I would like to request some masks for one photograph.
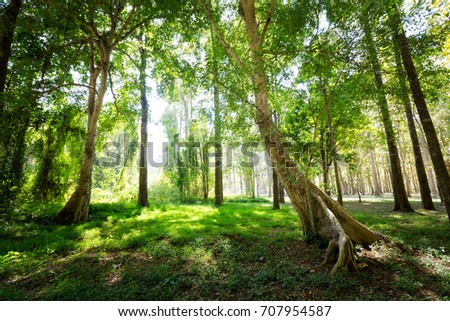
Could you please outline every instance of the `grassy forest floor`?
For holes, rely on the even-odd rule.
[[[0,300],[450,300],[450,225],[444,213],[419,210],[414,214],[391,212],[392,201],[384,199],[373,199],[361,202],[347,200],[346,205],[356,218],[401,245],[395,249],[382,245],[375,245],[371,251],[358,249],[360,259],[368,266],[356,273],[341,273],[334,277],[327,276],[332,266],[320,267],[325,251],[323,244],[306,244],[301,241],[301,229],[297,215],[288,204],[280,210],[273,211],[270,203],[261,199],[252,200],[229,200],[219,209],[210,204],[160,205],[145,209],[123,204],[92,204],[92,220],[83,224],[64,226],[55,225],[52,219],[60,206],[28,206],[16,211],[12,218],[0,217]],[[416,209],[420,203],[414,203]]]

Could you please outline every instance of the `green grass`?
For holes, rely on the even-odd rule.
[[[145,209],[125,204],[94,204],[91,209],[91,221],[81,224],[65,226],[54,225],[52,218],[58,210],[57,206],[29,206],[16,211],[12,217],[1,221],[0,240],[0,299],[5,300],[389,300],[393,299],[448,300],[450,295],[449,225],[442,213],[401,214],[389,212],[390,202],[361,204],[349,202],[349,207],[359,220],[403,245],[406,250],[401,252],[378,245],[370,252],[360,249],[361,260],[369,266],[357,273],[343,274],[331,278],[327,274],[332,267],[319,268],[325,249],[302,242],[302,233],[297,215],[288,205],[275,212],[263,198],[253,201],[234,199],[217,208],[210,204],[161,205]]]

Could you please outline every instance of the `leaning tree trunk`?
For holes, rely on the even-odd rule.
[[[400,92],[405,111],[412,145],[415,161],[416,172],[419,183],[422,204],[423,208],[433,210],[435,209],[432,199],[430,187],[429,186],[421,151],[420,144],[414,121],[411,104],[405,80],[405,75],[402,66],[400,53],[398,45],[394,38],[394,52],[395,56],[397,77],[399,82]]]
[[[391,23],[395,38],[399,46],[404,67],[407,74],[411,90],[423,129],[427,140],[431,158],[436,175],[437,183],[440,194],[442,198],[450,221],[450,176],[447,169],[435,128],[431,119],[417,73],[411,54],[407,38],[403,28],[398,7],[393,1],[388,9],[388,13],[390,17]]]
[[[146,48],[139,48],[140,54],[139,79],[141,107],[141,117],[140,132],[141,136],[139,156],[139,176],[138,199],[138,206],[149,207],[148,194],[148,164],[147,160],[148,136],[148,129],[147,131],[149,109],[147,97],[146,77],[147,59]],[[145,36],[141,36],[141,38],[145,46]]]
[[[285,147],[282,137],[272,119],[268,98],[267,76],[265,72],[264,61],[262,51],[262,45],[267,28],[270,21],[270,14],[262,34],[258,29],[258,24],[256,20],[254,0],[240,0],[241,14],[245,22],[248,38],[252,68],[249,74],[253,83],[255,100],[255,121],[264,140],[265,146],[275,167],[276,171],[301,219],[304,233],[306,237],[319,235],[330,241],[325,262],[331,261],[336,262],[331,272],[333,275],[339,270],[357,270],[356,255],[353,243],[369,245],[379,240],[380,236],[371,231],[351,217],[345,209],[333,200],[325,193],[313,184],[309,180],[292,162]]]
[[[391,169],[394,200],[394,211],[414,211],[409,203],[404,183],[396,140],[393,126],[389,111],[385,93],[384,86],[381,74],[381,67],[377,55],[375,45],[373,41],[371,29],[367,21],[362,21],[364,31],[364,35],[369,55],[369,59],[372,67],[377,89],[377,95],[382,121],[384,127],[387,145],[389,152],[389,160]]]
[[[93,45],[91,42],[91,59],[89,88],[88,107],[88,125],[84,156],[82,164],[78,186],[65,205],[60,211],[57,216],[57,220],[63,223],[69,223],[83,221],[87,221],[89,217],[89,209],[91,193],[91,188],[92,174],[95,157],[95,146],[97,134],[98,121],[105,93],[107,89],[107,79],[110,61],[111,49],[105,45],[100,45],[102,61],[99,66],[95,66],[93,50]],[[100,85],[97,93],[96,86],[98,75],[100,75]]]

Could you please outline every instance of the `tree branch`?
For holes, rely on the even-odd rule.
[[[112,45],[113,48],[120,42],[128,37],[133,33],[139,28],[145,24],[151,18],[147,18],[137,23],[132,27],[124,34],[116,39]]]
[[[60,84],[53,87],[47,90],[41,91],[36,92],[37,95],[40,95],[47,94],[59,89],[59,88],[66,87],[77,86],[87,88],[95,91],[96,95],[98,93],[96,89],[91,86],[83,84],[75,83],[67,83],[65,84]]]
[[[85,21],[80,22],[91,32],[91,34],[97,38],[97,40],[99,40],[101,39],[101,35],[98,32],[98,31],[93,24],[89,23]]]
[[[261,35],[261,39],[260,41],[261,45],[263,44],[268,28],[271,21],[276,7],[277,1],[278,0],[272,0],[271,5],[271,6],[268,13],[268,17],[263,28],[262,34]]]
[[[130,30],[131,31],[134,32],[134,30],[138,28],[135,26],[131,28],[128,32],[125,32],[125,31],[133,17],[134,17],[137,10],[135,5],[134,4],[131,11],[129,14],[121,27],[117,33],[117,37],[115,41],[114,42],[113,41],[111,46],[114,47],[120,42],[131,34]],[[136,25],[140,25],[140,22],[139,24]]]
[[[209,10],[202,0],[198,0],[196,1],[200,4],[204,11],[213,28],[215,33],[219,39],[229,57],[231,57],[239,66],[242,70],[243,71],[250,76],[247,71],[246,65],[245,64],[237,55],[231,47],[224,38],[217,25],[214,21]]]

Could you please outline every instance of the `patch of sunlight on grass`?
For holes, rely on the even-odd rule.
[[[101,232],[100,228],[96,227],[91,229],[85,230],[82,234],[82,240],[79,244],[79,247],[84,250],[100,247],[104,245],[104,241],[102,238]]]
[[[185,249],[184,254],[187,259],[189,264],[191,268],[202,268],[206,266],[216,265],[217,263],[211,250],[207,250],[201,247],[191,248],[189,247]]]

